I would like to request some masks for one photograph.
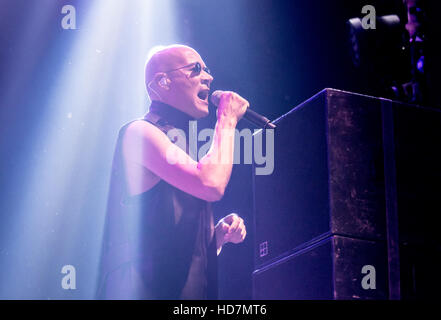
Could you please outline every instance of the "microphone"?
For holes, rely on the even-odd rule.
[[[245,119],[259,127],[264,128],[262,129],[269,128],[273,129],[277,127],[272,123],[271,124],[270,120],[263,116],[253,111],[249,108],[248,107],[243,117]],[[220,101],[221,96],[224,92],[220,90],[217,90],[212,93],[211,98],[211,102],[217,107]]]

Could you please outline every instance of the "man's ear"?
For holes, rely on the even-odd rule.
[[[160,87],[166,90],[170,90],[169,89],[170,80],[165,73],[159,73],[155,76],[155,80]]]

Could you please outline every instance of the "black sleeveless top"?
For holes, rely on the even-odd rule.
[[[135,196],[129,196],[122,152],[122,139],[130,121],[120,129],[113,161],[100,268],[100,276],[97,295],[97,299],[217,299],[216,244],[211,204],[186,193],[161,180],[150,190]],[[188,121],[192,120],[187,115],[168,105],[154,101],[145,118],[140,120],[148,121],[166,133],[173,128],[182,129],[188,135]]]

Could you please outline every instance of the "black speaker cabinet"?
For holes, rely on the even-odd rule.
[[[332,236],[318,242],[311,246],[285,257],[258,270],[253,273],[254,299],[276,299],[280,300],[293,299],[387,299],[388,295],[387,285],[388,281],[386,243],[366,240],[361,240],[338,236]]]
[[[268,297],[291,298],[385,298],[394,299],[426,296],[424,288],[434,287],[423,273],[426,267],[435,264],[441,270],[441,263],[429,258],[422,259],[421,251],[439,258],[440,247],[441,205],[439,198],[441,191],[441,111],[333,89],[325,89],[273,122],[278,126],[274,132],[274,171],[268,175],[254,175],[253,182],[255,225],[255,251],[254,296],[260,298]],[[314,264],[327,259],[326,265],[336,268],[337,254],[334,250],[338,247],[351,272],[357,273],[361,262],[372,256],[372,247],[378,247],[378,277],[387,269],[388,293],[357,291],[351,282],[343,281],[347,287],[336,285],[337,281],[330,268],[321,268]],[[276,282],[277,275],[289,282],[279,286],[282,292],[276,293],[266,281]],[[348,239],[348,244],[340,246],[335,244],[336,239]],[[359,249],[353,250],[351,246],[360,241],[367,245],[357,245]],[[304,255],[306,251],[310,253],[319,252],[315,258]],[[265,131],[255,132],[255,138],[266,135]],[[299,267],[288,279],[285,272],[290,272]],[[319,289],[318,279],[322,279],[323,290]],[[311,291],[304,286],[311,281]],[[386,269],[380,261],[387,261]],[[419,276],[413,271],[418,266]],[[400,249],[404,251],[400,261]],[[298,292],[303,286],[305,293]]]
[[[332,234],[375,240],[386,240],[386,217],[383,168],[382,125],[381,100],[331,89],[326,89],[273,122],[277,125],[274,135],[274,172],[270,175],[254,175],[256,245],[256,266],[261,266],[290,252]]]

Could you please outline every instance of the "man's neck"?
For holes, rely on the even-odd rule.
[[[195,120],[194,118],[187,114],[168,104],[155,100],[153,100],[151,104],[149,109],[149,113],[151,112],[157,115],[163,119],[170,124],[177,128],[182,129],[186,131],[188,129],[189,121]]]

